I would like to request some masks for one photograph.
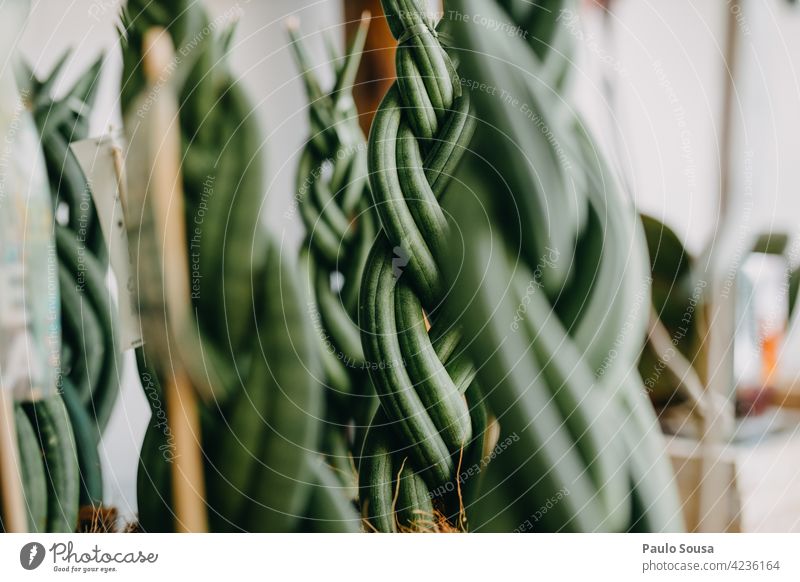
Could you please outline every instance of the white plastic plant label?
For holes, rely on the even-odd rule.
[[[109,254],[109,259],[117,284],[117,295],[120,327],[119,331],[123,349],[131,349],[142,345],[141,328],[134,298],[135,282],[132,274],[131,261],[122,199],[124,195],[120,190],[120,185],[124,184],[123,169],[123,159],[121,139],[117,132],[98,138],[91,138],[72,143],[71,147],[81,166],[87,179],[100,222],[101,228]]]
[[[56,393],[59,374],[61,336],[58,267],[53,236],[53,214],[45,165],[37,131],[24,101],[25,95],[19,96],[11,74],[0,73],[0,390],[9,392],[16,401],[36,400]]]

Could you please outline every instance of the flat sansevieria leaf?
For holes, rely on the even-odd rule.
[[[191,306],[192,337],[199,364],[216,377],[200,405],[201,441],[209,521],[212,531],[294,531],[300,527],[320,479],[312,475],[310,458],[318,458],[323,402],[318,357],[295,262],[284,254],[280,242],[268,234],[260,218],[266,192],[262,154],[263,136],[253,104],[226,58],[236,41],[231,21],[210,20],[200,2],[129,1],[123,14],[120,34],[123,50],[122,101],[127,133],[134,136],[162,94],[172,93],[178,98],[174,121],[180,129],[180,172],[184,196],[186,241],[181,252],[187,257],[189,288],[185,303]],[[142,450],[139,469],[138,494],[140,524],[145,531],[171,531],[175,526],[176,501],[171,496],[171,460],[179,454],[170,438],[161,393],[170,372],[156,346],[146,344],[139,352],[139,373],[153,414]],[[145,84],[142,56],[143,37],[155,26],[170,37],[177,58],[162,87],[153,87],[149,76]]]

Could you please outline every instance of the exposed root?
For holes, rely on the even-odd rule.
[[[409,525],[398,525],[398,531],[401,533],[465,533],[465,530],[453,525],[441,511],[435,508],[432,514],[418,510],[417,512],[421,517],[415,520],[413,524]]]

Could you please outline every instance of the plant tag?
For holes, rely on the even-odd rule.
[[[6,79],[9,84],[0,91],[0,390],[9,394],[16,401],[37,400],[54,394],[57,389],[60,364],[60,299],[58,283],[58,266],[53,238],[53,218],[46,171],[38,134],[32,118],[21,99],[8,97],[17,94],[15,85]]]
[[[108,250],[111,267],[116,279],[121,343],[123,349],[132,349],[142,345],[141,327],[134,298],[135,284],[131,266],[131,258],[125,221],[124,202],[124,193],[121,189],[125,183],[122,139],[117,131],[98,138],[91,138],[72,143],[71,147],[81,166],[89,184],[92,198],[96,207],[104,239]]]

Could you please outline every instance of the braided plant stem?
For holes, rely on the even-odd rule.
[[[432,521],[434,512],[450,515],[453,499],[432,505],[430,491],[455,480],[459,459],[474,439],[483,433],[482,426],[476,427],[464,394],[473,385],[474,369],[459,349],[461,331],[448,320],[445,308],[445,290],[440,265],[445,258],[448,223],[439,202],[475,128],[467,96],[461,93],[454,66],[421,2],[414,0],[385,0],[382,4],[392,32],[399,43],[396,57],[397,79],[384,98],[374,118],[369,141],[369,173],[372,195],[383,229],[367,260],[360,299],[360,319],[364,352],[381,405],[372,423],[360,469],[362,513],[372,529],[394,531],[398,525],[394,512],[399,513],[399,526],[420,529]]]
[[[358,295],[366,259],[377,233],[377,219],[371,205],[367,177],[367,148],[352,94],[352,88],[370,20],[364,17],[344,57],[340,58],[331,50],[330,58],[334,65],[335,84],[329,93],[324,93],[312,67],[294,21],[288,27],[297,63],[302,73],[309,103],[311,133],[299,163],[297,181],[297,198],[306,236],[301,252],[301,260],[306,266],[308,306],[320,344],[327,388],[327,433],[323,440],[329,458],[342,476],[353,476],[351,457],[356,450],[345,433],[351,419],[359,427],[364,427],[374,413],[375,403],[374,392],[367,371],[357,321]]]
[[[56,217],[55,232],[61,305],[61,362],[59,382],[60,396],[55,397],[63,401],[69,416],[79,468],[81,521],[91,527],[103,520],[96,511],[103,503],[102,470],[97,446],[108,423],[119,393],[121,370],[121,354],[115,307],[106,281],[107,254],[98,216],[92,197],[92,187],[69,144],[89,137],[89,119],[100,78],[102,56],[95,61],[62,97],[55,98],[52,92],[70,55],[67,50],[44,80],[38,79],[26,63],[20,63],[20,82],[39,131]],[[62,500],[65,514],[69,511],[66,500]]]
[[[104,281],[107,256],[99,219],[92,197],[92,188],[69,144],[87,138],[89,131],[89,117],[99,84],[102,56],[93,63],[63,97],[56,99],[52,96],[53,87],[59,78],[69,55],[67,51],[44,80],[37,79],[30,68],[23,63],[20,72],[41,138],[55,212],[66,210],[66,220],[56,224],[56,243],[59,259],[64,268],[65,284],[76,288],[78,300],[73,306],[62,304],[62,373],[69,376],[70,388],[90,419],[97,424],[96,441],[105,429],[118,394],[120,370],[119,354],[121,350],[117,333],[115,311],[111,304],[111,295]],[[80,313],[75,313],[75,304],[81,306]]]

